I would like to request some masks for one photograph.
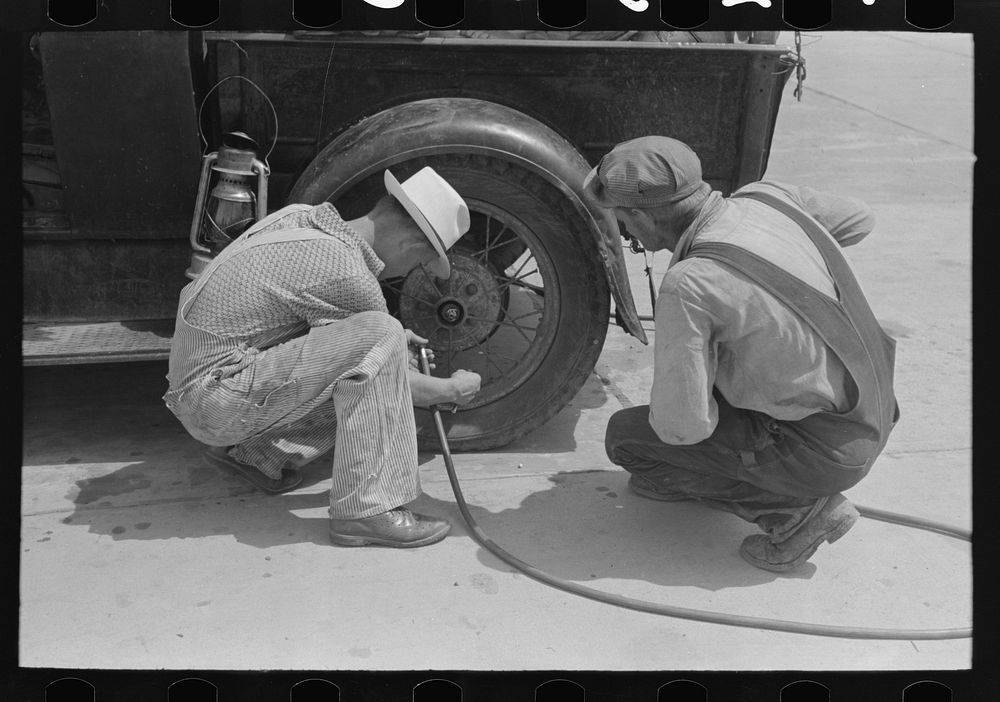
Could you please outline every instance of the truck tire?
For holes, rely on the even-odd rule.
[[[471,229],[451,250],[452,277],[440,286],[421,268],[383,285],[390,311],[408,328],[429,339],[435,355],[434,375],[446,377],[459,367],[482,375],[482,388],[475,400],[452,413],[442,412],[450,449],[457,451],[482,450],[504,446],[545,423],[573,398],[593,369],[601,351],[609,322],[610,292],[597,247],[581,214],[558,188],[538,174],[497,154],[456,152],[416,156],[390,168],[401,181],[428,164],[449,181],[470,205]],[[369,210],[385,191],[380,170],[356,184],[333,203],[346,219],[360,216]],[[431,412],[417,409],[418,443],[422,449],[440,448]]]

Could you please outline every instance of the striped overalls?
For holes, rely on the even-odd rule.
[[[326,237],[326,232],[305,228],[258,232],[290,209],[286,207],[261,221],[244,235],[254,237],[237,251],[233,246],[223,250],[181,294],[170,357],[169,388],[163,400],[194,438],[208,445],[230,447],[230,455],[276,479],[283,468],[301,466],[334,448],[329,516],[336,519],[357,519],[378,514],[416,499],[420,492],[414,419],[408,376],[408,351],[401,323],[383,311],[364,311],[328,324],[310,327],[304,333],[265,349],[227,339],[187,323],[186,314],[196,296],[222,264],[257,246]],[[223,348],[228,344],[232,352],[220,361],[198,364],[205,348]]]

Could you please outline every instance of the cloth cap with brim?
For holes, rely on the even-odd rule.
[[[383,173],[386,190],[400,202],[428,239],[438,254],[438,259],[428,264],[428,268],[439,278],[450,278],[450,265],[447,252],[456,241],[468,231],[470,224],[469,210],[461,196],[432,167],[425,167],[401,183],[388,169]]]
[[[601,159],[600,163],[589,173],[584,182],[584,193],[595,203],[604,207],[657,207],[679,201],[696,191],[703,183],[700,160],[693,150],[684,143],[672,138],[659,136],[648,136],[627,141],[617,145]]]

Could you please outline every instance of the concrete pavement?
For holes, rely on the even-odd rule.
[[[411,551],[333,548],[327,541],[328,462],[317,460],[296,492],[266,497],[202,464],[200,450],[162,406],[164,363],[26,369],[22,513],[20,653],[22,666],[120,668],[390,670],[431,669],[774,670],[960,669],[970,666],[971,640],[905,641],[839,639],[724,626],[629,611],[568,595],[515,572],[473,542],[455,507],[440,455],[421,455],[424,495],[415,506],[453,519],[454,533],[440,545]],[[965,35],[825,33],[804,38],[808,75],[802,103],[786,87],[767,176],[865,198],[876,209],[879,225],[872,237],[847,251],[879,317],[898,343],[896,388],[903,416],[875,470],[848,495],[861,504],[971,527],[971,135],[972,41]],[[969,626],[971,614],[971,561],[968,543],[866,519],[794,575],[778,576],[748,567],[736,553],[741,539],[753,529],[734,517],[689,504],[657,504],[628,493],[625,473],[609,465],[603,449],[603,427],[616,409],[648,401],[651,351],[614,327],[595,372],[573,402],[549,424],[503,450],[455,456],[463,488],[481,527],[508,551],[550,573],[609,592],[696,609],[833,625],[933,629]],[[651,313],[641,257],[629,257],[640,314]],[[653,274],[661,276],[670,257],[657,254]]]

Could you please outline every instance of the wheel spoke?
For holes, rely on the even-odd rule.
[[[521,277],[521,272],[528,264],[534,257],[531,255],[525,257],[521,264],[517,268],[514,273],[509,276],[510,279],[517,279]]]
[[[487,260],[490,248],[490,230],[493,219],[491,215],[483,213],[486,220],[484,230],[484,247],[478,250],[470,252],[468,256],[478,259],[483,263]]]
[[[544,298],[545,292],[544,287],[528,283],[521,280],[510,280],[500,285],[500,289],[508,288],[512,286],[520,287],[528,290]]]
[[[420,269],[425,278],[431,286],[438,294],[441,298],[444,296],[441,291],[439,287],[435,276],[431,275],[428,271],[426,265],[420,265]],[[450,277],[449,279],[449,286],[450,284]]]
[[[488,365],[486,370],[487,374],[486,382],[490,383],[489,370],[489,364],[493,365],[499,373],[499,377],[503,377],[505,372],[496,361],[492,360],[494,355],[512,362],[512,368],[516,363],[516,359],[491,351],[478,339],[474,339],[475,345],[482,350],[481,353]]]
[[[524,319],[528,317],[536,316],[540,316],[543,314],[537,310],[533,310],[517,316],[516,317],[508,315],[505,319],[515,322]],[[538,328],[536,326],[533,330]]]
[[[512,236],[505,241],[503,241],[499,244],[495,242],[492,248],[495,250],[507,246],[516,242],[519,238],[515,232]],[[505,231],[509,231],[509,228],[505,226],[500,233],[501,234]]]
[[[520,239],[516,232],[512,232],[504,241],[503,237],[504,233],[511,231],[509,227],[501,222],[501,228],[494,236],[491,232],[493,220],[492,216],[486,215],[486,222],[484,243],[484,247],[471,253],[470,256],[477,258],[485,264],[488,261],[490,253],[516,242]]]
[[[492,214],[487,216],[485,235],[485,247],[482,251],[482,261],[484,264],[488,261],[490,249],[491,248],[490,243],[491,231],[493,220]]]
[[[468,319],[475,321],[485,321],[499,325],[514,328],[525,340],[530,345],[533,340],[528,338],[524,331],[525,330],[533,332],[537,332],[538,327],[526,327],[515,322],[506,320],[495,320],[479,317],[469,316]],[[530,313],[534,315],[539,313]]]
[[[449,352],[447,359],[447,376],[450,377],[454,371],[453,369],[452,362],[455,354]],[[450,350],[454,344],[453,335],[454,337],[454,329],[450,327],[448,329],[448,345]]]
[[[396,293],[414,300],[424,305],[433,309],[435,307],[435,303],[414,295],[403,290],[401,282],[398,287],[390,283],[383,282],[384,286]]]
[[[508,288],[513,285],[529,289],[539,294],[544,294],[544,287],[525,282],[524,279],[531,275],[538,273],[538,268],[533,269],[533,270],[518,276],[510,277],[506,278],[504,282],[499,285],[498,290],[502,290]]]

